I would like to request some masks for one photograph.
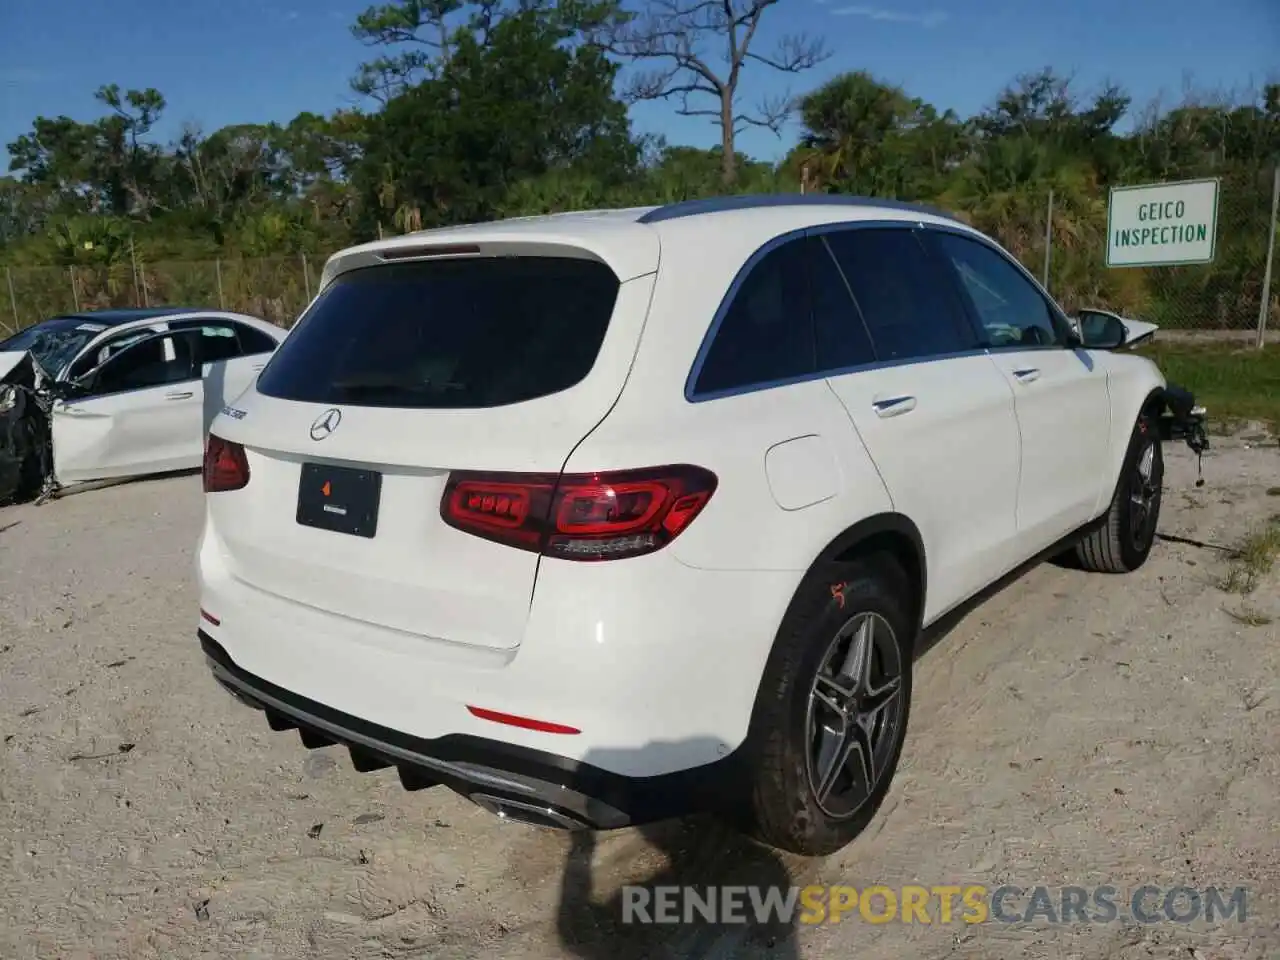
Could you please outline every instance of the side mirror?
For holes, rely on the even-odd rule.
[[[1116,349],[1123,345],[1128,335],[1128,331],[1120,319],[1112,315],[1099,313],[1089,313],[1079,321],[1081,339],[1085,348],[1089,349],[1108,350]]]

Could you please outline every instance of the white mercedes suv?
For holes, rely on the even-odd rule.
[[[409,789],[442,784],[512,821],[599,830],[699,811],[716,812],[782,850],[819,856],[846,845],[873,815],[891,782],[908,724],[913,654],[922,632],[1028,563],[1067,551],[1085,568],[1120,573],[1141,566],[1152,546],[1161,502],[1161,429],[1172,395],[1156,365],[1126,351],[1121,321],[1093,323],[1091,345],[1022,267],[990,239],[944,214],[904,203],[854,198],[761,196],[538,217],[422,232],[347,249],[328,260],[319,293],[255,382],[213,421],[203,472],[208,512],[199,550],[200,641],[217,680],[309,746],[345,744],[358,771],[394,766]]]

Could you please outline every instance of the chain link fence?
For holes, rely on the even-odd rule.
[[[1266,327],[1275,330],[1280,323],[1280,285],[1271,281],[1267,268],[1273,217],[1273,193],[1280,169],[1268,167],[1245,173],[1236,173],[1220,179],[1216,243],[1211,264],[1107,268],[1107,195],[1084,198],[1093,216],[1077,218],[1080,202],[1063,212],[1060,197],[1045,197],[1040,240],[1018,253],[1025,266],[1045,282],[1053,295],[1069,311],[1084,307],[1099,307],[1157,324],[1166,329],[1206,331],[1257,331],[1264,315],[1261,303],[1267,298]]]
[[[286,327],[291,326],[318,287],[323,261],[303,255],[292,257],[198,261],[123,262],[108,266],[4,267],[8,311],[0,310],[0,326],[12,332],[54,315],[98,309],[176,305],[248,313]]]
[[[956,212],[996,238],[1042,280],[1065,308],[1100,307],[1171,329],[1244,332],[1258,329],[1267,273],[1274,179],[1280,172],[1264,167],[1221,180],[1216,249],[1212,264],[1134,268],[1107,268],[1106,259],[1108,197],[1104,191],[1022,198],[1012,213],[1007,201]],[[318,287],[323,258],[299,255],[277,258],[147,263],[136,257],[110,266],[4,267],[9,310],[0,309],[0,325],[13,331],[59,313],[113,307],[176,305],[230,310],[258,316],[290,327]],[[1267,292],[1269,329],[1280,330],[1280,278]]]

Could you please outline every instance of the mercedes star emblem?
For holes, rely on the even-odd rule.
[[[331,408],[320,415],[313,423],[310,429],[310,435],[313,441],[317,441],[327,438],[339,425],[342,415],[340,410],[336,408]]]

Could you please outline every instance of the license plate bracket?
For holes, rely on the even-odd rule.
[[[300,475],[296,519],[298,524],[328,531],[372,539],[376,534],[379,510],[382,474],[375,471],[313,463],[303,463]]]

